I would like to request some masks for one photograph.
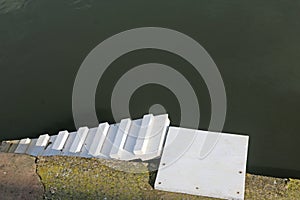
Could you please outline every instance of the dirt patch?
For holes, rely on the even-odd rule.
[[[7,153],[0,153],[0,199],[7,200],[18,200],[18,199],[22,200],[43,199],[44,188],[41,182],[39,177],[36,172],[35,158],[26,155],[22,155]]]

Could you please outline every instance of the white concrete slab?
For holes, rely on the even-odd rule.
[[[93,142],[94,140],[95,142],[95,136],[97,132],[97,129],[99,128],[92,128],[90,129],[89,129],[86,139],[81,150],[80,155],[81,157],[85,157],[87,158],[92,157],[89,153],[89,151],[90,147]]]
[[[42,134],[44,135],[40,135],[37,141],[36,146],[43,146],[43,147],[47,145],[50,138],[51,137],[47,134]]]
[[[139,156],[142,160],[148,160],[160,157],[162,153],[163,146],[166,136],[168,127],[170,123],[170,121],[167,114],[163,115],[159,115],[154,117],[153,123],[150,134],[147,137],[148,143],[146,147],[145,153]]]
[[[106,157],[101,154],[101,150],[108,132],[109,128],[110,127],[108,123],[102,123],[96,128],[92,129],[91,128],[89,133],[84,146],[87,149],[84,149],[82,154],[83,156],[85,151],[87,157]]]
[[[34,156],[40,156],[42,154],[46,147],[50,138],[51,137],[47,134],[42,134],[44,135],[40,135],[38,139],[36,141],[34,140],[33,139],[27,151],[27,154]]]
[[[148,115],[141,119],[133,120],[127,136],[125,144],[124,149],[118,159],[123,160],[132,160],[137,159],[148,160],[160,157],[162,150],[167,130],[170,122],[167,114],[161,115],[156,116]],[[147,140],[147,142],[141,141],[143,140]],[[141,132],[142,138],[140,135]]]
[[[89,130],[87,127],[82,127],[78,129],[76,136],[71,146],[69,151],[72,153],[77,153],[81,151],[82,147],[87,136],[87,134]]]
[[[112,158],[119,159],[119,158],[121,154],[123,150],[124,152],[124,147],[126,140],[131,124],[131,119],[127,118],[128,119],[122,119],[118,127],[118,129],[115,137],[113,143],[112,148],[110,153],[110,157]]]
[[[72,153],[71,154],[70,149],[73,143],[76,136],[77,132],[70,132],[64,147],[62,150],[62,154],[60,155],[71,156],[79,156],[79,153],[75,154],[77,153]]]
[[[119,124],[113,124],[111,125],[110,126],[107,134],[107,138],[106,136],[103,146],[101,150],[101,155],[102,155],[106,158],[110,158],[110,153],[113,146],[113,143],[114,141],[118,130]]]
[[[131,126],[129,130],[128,134],[124,147],[125,150],[132,153],[133,155],[135,145],[136,145],[137,140],[140,128],[142,125],[142,119],[132,120]]]
[[[178,192],[211,197],[229,199],[244,199],[245,178],[248,143],[248,136],[211,132],[188,129],[172,127],[169,127],[168,135],[162,156],[155,183],[155,189],[167,191]],[[207,148],[205,141],[207,137],[211,138],[210,133],[214,137],[218,136],[218,140],[215,146],[209,152],[205,158],[201,157],[201,152],[203,147]]]
[[[45,150],[40,154],[43,156],[48,156],[59,155],[61,154],[61,150],[56,150],[52,148],[55,141],[56,141],[57,137],[57,135],[53,135],[52,137],[51,135],[47,145],[46,146]]]
[[[136,143],[134,147],[134,154],[137,156],[145,154],[146,152],[151,135],[152,126],[153,126],[154,117],[152,114],[148,114],[143,116],[142,125],[141,123],[140,129],[138,133],[138,137],[136,139]]]
[[[67,131],[60,131],[58,134],[56,139],[52,147],[53,150],[62,150],[69,135],[69,132]]]
[[[18,153],[22,154],[22,153],[24,154],[29,146],[31,141],[31,139],[27,138],[23,139],[21,139],[14,153]]]
[[[29,155],[31,155],[32,151],[33,153],[34,148],[36,145],[36,143],[38,139],[31,139],[31,141],[25,153]]]
[[[121,160],[131,160],[138,159],[136,155],[133,153],[134,149],[138,136],[139,131],[142,124],[142,119],[137,119],[132,121],[131,126],[129,130],[128,134],[124,147],[124,149],[121,154],[119,158]]]

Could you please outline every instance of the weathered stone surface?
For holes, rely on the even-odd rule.
[[[94,158],[90,159],[75,157],[54,156],[48,157],[39,157],[37,161],[37,170],[35,167],[35,158],[27,155],[23,155],[6,153],[0,153],[0,199],[29,199],[42,199],[44,194],[44,199],[144,199],[194,199],[207,200],[212,198],[160,191],[153,188],[156,172],[150,172],[149,169],[157,167],[153,163],[149,164],[145,163],[108,160]],[[257,200],[264,199],[276,199],[287,200],[300,199],[300,180],[292,179],[283,179],[246,174],[246,182],[245,199]],[[45,187],[45,192],[42,184],[38,181],[41,180]],[[36,170],[41,179],[36,175]]]
[[[192,199],[207,200],[212,198],[176,193],[166,192],[153,189],[156,172],[149,171],[153,165],[145,163],[108,160],[91,158],[90,159],[75,157],[69,157],[55,156],[53,157],[40,157],[38,163],[37,171],[41,178],[45,186],[45,196],[49,199],[80,199],[166,199]],[[292,179],[288,180],[277,178],[259,176],[247,174],[246,179],[245,199],[253,200],[270,199],[292,200],[300,199],[300,181]]]
[[[36,172],[35,158],[27,155],[14,154],[8,153],[0,153],[0,200],[16,200],[21,199],[19,200],[43,199],[44,188]]]

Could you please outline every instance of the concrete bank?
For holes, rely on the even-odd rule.
[[[153,185],[156,173],[151,171],[155,164],[119,161],[112,161],[97,159],[90,159],[75,157],[63,157],[59,156],[34,158],[30,156],[7,153],[0,153],[0,187],[1,199],[211,199],[213,198],[202,197],[154,190]],[[274,178],[247,174],[245,199],[300,199],[300,180]]]

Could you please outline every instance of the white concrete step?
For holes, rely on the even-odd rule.
[[[59,155],[61,154],[61,150],[57,150],[55,149],[57,148],[53,149],[53,146],[58,136],[59,135],[53,135],[55,136],[50,136],[50,137],[49,141],[46,147],[42,153],[41,154],[42,156],[46,156]]]
[[[89,129],[86,127],[82,127],[78,129],[77,133],[69,150],[70,153],[76,153],[80,152],[82,148],[88,133]]]
[[[22,154],[23,152],[23,154],[27,152],[26,151],[29,146],[31,142],[31,139],[27,138],[23,139],[21,139],[14,153],[18,153]]]
[[[69,132],[67,131],[60,131],[55,140],[52,147],[53,150],[62,150],[69,135]]]
[[[120,124],[118,125],[118,129],[114,138],[114,141],[113,141],[111,150],[109,155],[111,158],[120,159],[120,157],[122,153],[124,150],[125,143],[129,132],[129,130],[131,126],[131,120],[129,118],[121,120]]]
[[[48,134],[43,134],[45,135],[40,135],[38,139],[33,139],[30,144],[26,152],[28,154],[34,156],[38,156],[42,155],[42,154],[46,147],[49,141],[50,137]]]

